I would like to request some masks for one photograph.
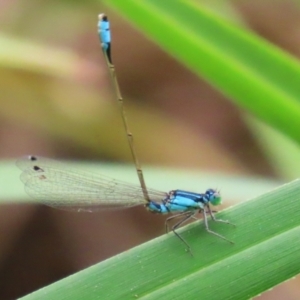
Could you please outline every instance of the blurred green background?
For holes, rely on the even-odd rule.
[[[97,35],[97,14],[103,11],[109,15],[113,37],[112,52],[131,128],[134,135],[139,159],[143,166],[148,185],[165,191],[174,188],[188,188],[189,176],[203,180],[199,185],[199,190],[215,183],[227,197],[227,205],[235,201],[248,199],[254,187],[245,188],[247,182],[264,182],[265,188],[298,176],[296,160],[299,156],[298,146],[269,128],[251,119],[218,91],[187,69],[148,39],[144,34],[127,22],[126,18],[100,1],[1,1],[0,61],[1,171],[0,191],[2,204],[0,211],[0,299],[14,299],[163,233],[164,217],[150,215],[142,206],[128,210],[90,214],[74,214],[36,205],[18,203],[23,189],[18,177],[20,173],[14,165],[15,159],[25,154],[36,154],[53,158],[103,162],[99,172],[137,183],[126,138]],[[298,45],[300,41],[299,26],[300,9],[298,1],[255,1],[195,1],[200,5],[205,5],[209,2],[210,8],[239,26],[248,28],[297,57],[300,53]],[[300,293],[297,280],[292,280],[263,295],[261,299],[299,299]],[[235,188],[239,189],[239,194],[231,193]],[[3,198],[8,188],[12,192]]]

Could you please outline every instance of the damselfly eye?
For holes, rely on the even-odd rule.
[[[208,189],[206,192],[207,195],[211,204],[215,206],[216,205],[222,204],[221,203],[222,201],[220,193],[217,190],[213,189]]]

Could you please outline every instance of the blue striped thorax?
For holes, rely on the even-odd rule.
[[[209,189],[204,193],[195,193],[182,190],[174,190],[168,193],[167,197],[161,202],[163,203],[158,203],[154,201],[150,201],[150,202],[146,204],[146,208],[150,211],[156,213],[166,214],[166,213],[191,211],[196,210],[204,210],[205,206],[208,206],[210,202],[213,205],[217,205],[221,204],[221,199],[220,195],[218,191],[213,189]]]

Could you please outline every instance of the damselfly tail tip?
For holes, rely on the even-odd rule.
[[[98,17],[99,21],[107,21],[107,15],[103,13],[99,14]]]

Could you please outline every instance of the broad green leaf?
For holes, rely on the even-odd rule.
[[[203,223],[198,221],[183,228],[180,232],[190,245],[194,253],[193,257],[184,251],[184,246],[172,233],[158,238],[93,266],[22,298],[22,300],[46,299],[179,299],[184,295],[186,299],[197,299],[201,294],[201,299],[248,299],[298,274],[300,269],[300,245],[299,241],[300,229],[300,181],[298,180],[256,198],[230,208],[219,213],[216,217],[230,220],[236,227],[225,224],[210,222],[210,228],[234,241],[234,245],[227,242],[205,232]]]
[[[197,74],[207,80],[239,105],[259,118],[292,138],[299,143],[300,111],[299,97],[300,93],[300,66],[298,61],[287,53],[246,29],[240,28],[193,1],[175,1],[147,0],[143,1],[131,0],[105,1],[110,6],[116,9],[132,23],[146,34],[168,52],[182,62]],[[139,45],[131,45],[135,47]]]

